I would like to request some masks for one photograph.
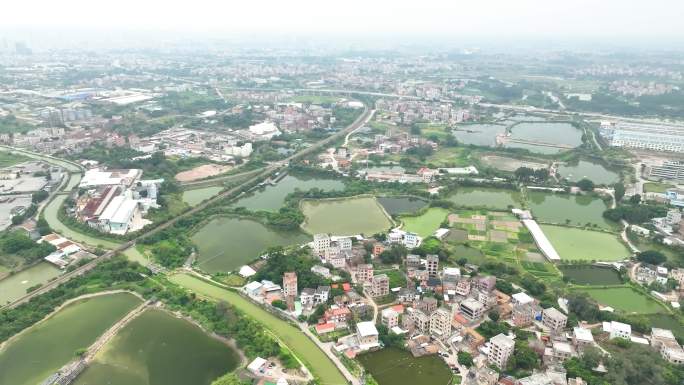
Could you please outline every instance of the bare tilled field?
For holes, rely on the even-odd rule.
[[[189,182],[198,180],[209,177],[215,176],[228,171],[232,168],[232,166],[224,165],[207,164],[196,167],[190,170],[184,171],[176,174],[175,179],[180,182]]]

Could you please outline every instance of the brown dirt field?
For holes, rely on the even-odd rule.
[[[202,165],[186,171],[180,172],[175,175],[175,179],[180,182],[189,182],[217,175],[225,172],[231,169],[233,166],[222,165],[208,164],[206,165]]]

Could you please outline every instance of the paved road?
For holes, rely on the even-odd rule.
[[[350,136],[363,127],[365,125],[361,125],[355,129],[351,130],[345,137],[343,145],[343,147],[347,147],[349,140]],[[372,118],[375,112],[375,110],[372,110],[369,117],[368,117],[367,121],[370,121]]]
[[[172,226],[180,219],[190,216],[223,199],[239,193],[252,183],[258,180],[266,178],[274,172],[287,166],[290,161],[296,160],[315,152],[336,141],[341,139],[348,133],[367,123],[373,115],[374,110],[370,110],[366,107],[361,115],[354,122],[344,129],[281,161],[271,164],[253,177],[237,186],[203,202],[191,209],[167,221],[123,244],[109,251],[85,265],[62,275],[9,304],[0,307],[0,311],[17,306],[28,301],[35,296],[42,294],[73,278],[83,274],[97,266],[100,262],[120,253],[133,246],[142,239],[155,234]]]
[[[373,308],[373,322],[376,323],[377,323],[378,313],[379,313],[378,306],[371,296],[367,293],[364,290],[364,295]]]
[[[331,352],[332,343],[324,343],[320,341],[317,337],[313,335],[306,325],[307,324],[298,323],[299,329],[311,339],[328,357],[348,381],[353,385],[361,385],[361,383],[344,365],[336,355]]]
[[[620,234],[623,241],[627,244],[630,249],[631,253],[638,253],[639,250],[629,239],[627,235],[627,230],[630,224],[622,218],[620,222],[621,224],[622,230]],[[597,192],[602,192],[611,196],[612,200],[611,208],[614,209],[617,207],[617,204],[614,193],[614,189],[610,189],[606,188],[607,189],[596,189]]]

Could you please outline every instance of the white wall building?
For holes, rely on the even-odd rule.
[[[610,322],[603,322],[602,327],[604,332],[609,333],[609,338],[611,339],[618,338],[622,338],[630,341],[631,333],[631,325],[614,321]]]
[[[490,339],[489,344],[489,351],[487,355],[488,362],[495,365],[501,369],[505,368],[508,360],[513,353],[515,343],[513,339],[503,334],[498,334]]]

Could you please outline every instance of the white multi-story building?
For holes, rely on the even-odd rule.
[[[387,308],[382,310],[381,315],[381,323],[389,329],[399,325],[399,313],[392,308]]]
[[[316,303],[324,303],[328,301],[330,294],[330,286],[318,286],[318,287],[315,291],[314,295],[314,299]]]
[[[651,339],[651,345],[660,352],[661,356],[666,360],[671,363],[679,365],[684,364],[684,351],[675,338],[672,332],[666,329],[652,328]]]
[[[418,247],[421,241],[421,237],[419,236],[415,233],[410,232],[406,232],[404,236],[403,243],[404,241],[404,246],[408,248],[408,249],[412,249]]]
[[[356,324],[357,334],[357,338],[359,342],[361,350],[365,350],[374,347],[378,345],[378,338],[379,334],[374,324],[371,320],[366,322],[360,322]]]
[[[484,305],[478,301],[472,298],[467,298],[466,300],[462,301],[459,308],[461,313],[468,319],[472,321],[480,319],[483,315],[485,311]]]
[[[682,215],[681,211],[677,208],[674,208],[667,211],[666,219],[667,223],[671,225],[675,225],[680,223],[682,219]]]
[[[330,248],[331,240],[329,234],[315,234],[313,238],[313,251],[317,256],[323,256],[326,250]]]
[[[607,140],[611,146],[645,149],[660,151],[679,152],[684,152],[684,126],[673,125],[662,123],[656,124],[652,124],[625,122],[602,122],[599,131],[602,137]]]
[[[614,321],[610,322],[603,322],[602,327],[604,332],[609,333],[609,339],[620,338],[628,340],[632,339],[631,338],[631,325]]]
[[[330,269],[320,265],[316,265],[312,267],[311,268],[311,272],[315,273],[316,274],[325,278],[330,278],[331,276]]]
[[[487,355],[488,362],[495,365],[501,369],[505,368],[508,360],[513,353],[515,343],[513,339],[503,334],[498,334],[490,339],[489,344],[489,351]]]
[[[352,248],[352,239],[348,237],[339,237],[334,239],[334,243],[335,241],[340,250],[351,250]]]
[[[451,313],[448,309],[440,308],[430,314],[430,334],[435,337],[439,339],[443,339],[448,338],[451,334]]]
[[[578,350],[588,346],[593,346],[595,342],[592,334],[591,330],[579,327],[575,327],[573,330],[573,343],[577,346]]]
[[[512,306],[529,304],[534,302],[534,298],[523,292],[518,292],[520,293],[516,293],[511,296],[511,304]]]
[[[684,181],[684,161],[665,161],[659,165],[648,165],[644,171],[646,178],[653,180],[662,180],[662,179],[674,181]]]
[[[555,332],[561,331],[566,326],[567,322],[567,316],[562,313],[556,309],[552,307],[544,309],[542,313],[542,324],[546,327]]]
[[[407,310],[408,318],[413,321],[414,328],[419,330],[423,333],[429,332],[430,320],[429,316],[419,309],[410,308]]]
[[[301,305],[306,308],[311,307],[316,303],[315,298],[315,290],[311,288],[304,288],[301,292],[300,297],[299,297]]]

